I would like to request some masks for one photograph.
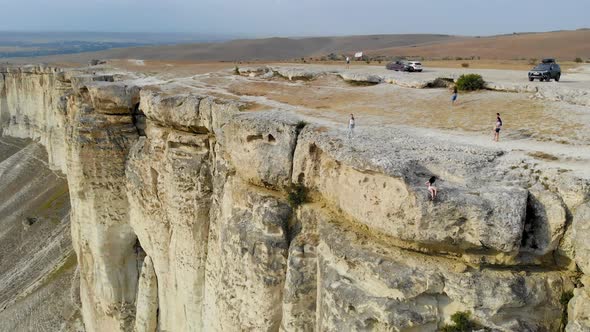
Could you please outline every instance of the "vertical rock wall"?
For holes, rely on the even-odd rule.
[[[61,72],[53,68],[2,69],[0,115],[2,135],[36,138],[48,148],[53,166],[67,173],[71,200],[72,240],[79,262],[83,318],[88,331],[225,331],[236,330],[291,331],[382,330],[405,331],[434,331],[448,323],[453,312],[468,311],[479,325],[502,331],[553,331],[561,328],[565,309],[560,300],[577,286],[569,307],[570,331],[577,331],[588,325],[585,290],[575,277],[576,265],[586,274],[586,206],[589,198],[588,182],[556,173],[550,184],[532,186],[538,178],[503,164],[497,151],[474,151],[471,147],[432,145],[403,132],[374,131],[376,142],[363,142],[362,147],[345,143],[336,135],[279,112],[240,113],[240,103],[195,94],[171,86],[141,87],[139,82],[77,71]],[[423,193],[423,179],[434,172],[446,179],[439,202],[432,204]],[[298,199],[307,191],[303,205],[295,204]]]
[[[129,88],[125,83],[109,85],[90,83],[76,91],[68,98],[67,113],[68,120],[67,125],[67,170],[72,206],[72,237],[80,268],[82,312],[88,330],[129,330],[133,324],[138,275],[138,257],[134,247],[137,237],[130,224],[126,185],[125,168],[127,156],[132,145],[139,137],[131,115],[132,109],[139,99],[138,87]]]

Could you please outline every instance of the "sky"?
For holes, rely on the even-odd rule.
[[[0,23],[0,31],[88,31],[111,32],[183,32],[212,35],[259,37],[282,36],[313,36],[412,33],[432,33],[466,35],[488,35],[518,32],[545,31],[590,27],[590,0],[422,0],[416,1],[376,0],[118,0],[0,0],[0,8],[3,13]]]

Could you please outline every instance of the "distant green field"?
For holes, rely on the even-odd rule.
[[[119,42],[97,42],[75,41],[62,41],[64,42],[36,43],[22,43],[22,45],[12,45],[0,44],[0,58],[29,57],[66,54],[72,54],[86,52],[90,52],[106,50],[114,48],[120,48],[142,46],[151,45],[149,44],[141,43]]]
[[[89,32],[6,32],[0,31],[0,58],[35,57],[100,51],[118,48],[159,45],[168,45],[180,43],[218,41],[227,40],[227,38],[193,34],[171,33],[111,33]]]

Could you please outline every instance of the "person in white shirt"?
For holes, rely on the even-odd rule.
[[[349,69],[350,61],[350,59],[347,55],[346,60],[346,68]]]
[[[351,117],[350,117],[348,125],[348,138],[351,140],[354,134],[355,123],[355,119],[353,114],[350,114]]]

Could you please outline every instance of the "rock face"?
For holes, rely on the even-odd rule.
[[[158,307],[158,298],[157,279],[151,259],[148,255],[144,261],[141,269],[141,273],[136,301],[137,301],[135,325],[134,330],[136,332],[141,332],[156,331],[157,327]]]
[[[579,206],[575,211],[573,222],[573,231],[574,247],[576,251],[576,262],[581,270],[586,274],[590,274],[590,204],[586,203]]]
[[[35,138],[48,149],[50,167],[67,173],[71,212],[72,243],[78,262],[83,321],[87,331],[327,331],[348,330],[435,331],[449,322],[451,314],[467,310],[479,325],[498,331],[554,331],[560,329],[565,308],[559,300],[576,286],[570,270],[576,268],[551,257],[562,255],[587,272],[587,181],[556,174],[554,185],[537,184],[532,176],[526,178],[505,163],[503,152],[422,139],[403,129],[375,128],[370,137],[346,142],[341,133],[305,123],[278,111],[240,112],[240,103],[191,92],[173,85],[145,86],[131,74],[114,76],[42,67],[2,68],[0,115],[2,135]],[[568,330],[577,331],[588,325],[585,288],[578,288],[570,307]],[[433,174],[442,190],[435,203],[429,200],[423,183]],[[292,71],[282,73],[292,79],[314,75]]]
[[[579,332],[586,331],[590,330],[590,295],[588,292],[588,282],[587,278],[583,281],[587,286],[574,290],[573,297],[568,306],[568,314],[569,322],[566,329],[567,332]]]
[[[349,217],[371,229],[409,243],[419,244],[424,248],[431,247],[435,250],[442,249],[462,252],[469,249],[481,249],[509,253],[519,251],[525,215],[527,194],[525,190],[504,185],[500,187],[488,187],[485,192],[469,187],[460,181],[449,181],[444,184],[446,192],[436,205],[428,201],[423,189],[429,166],[418,159],[408,159],[394,155],[384,168],[364,162],[378,155],[379,150],[365,149],[361,161],[351,159],[347,166],[339,157],[340,149],[329,138],[311,131],[305,131],[300,138],[295,156],[293,181],[301,181],[307,187],[321,194],[322,198]],[[493,154],[484,153],[480,156],[457,156],[462,162],[471,163],[473,168],[482,167],[483,158],[494,158]],[[421,151],[418,147],[425,143],[406,141],[405,148],[411,151]],[[382,144],[379,149],[388,149]],[[453,170],[439,170],[444,173]],[[417,153],[413,158],[421,158]],[[417,150],[411,149],[414,144]]]

